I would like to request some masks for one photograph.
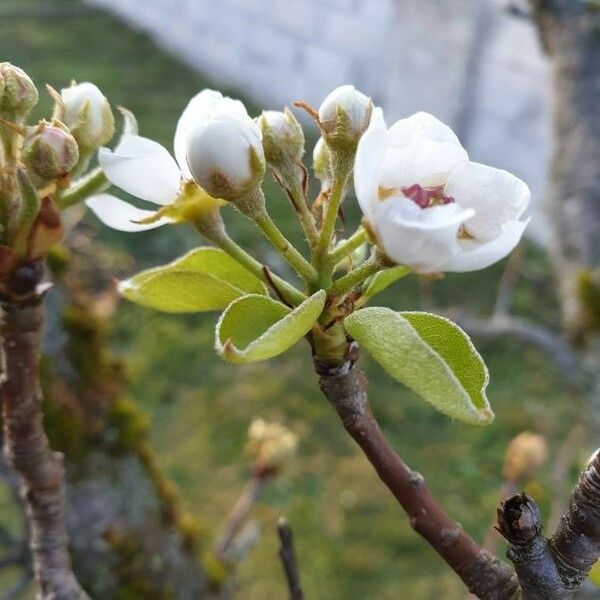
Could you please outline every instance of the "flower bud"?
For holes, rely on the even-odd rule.
[[[262,419],[254,419],[251,424],[248,431],[248,442],[246,446],[246,452],[254,461],[257,468],[263,471],[271,471],[276,470],[295,455],[297,448],[297,436],[287,428],[277,423],[267,422]]]
[[[79,150],[75,139],[61,123],[57,121],[51,124],[46,121],[42,121],[27,134],[23,143],[22,154],[23,163],[28,167],[30,171],[43,180],[49,181],[64,179],[77,163],[79,158]]]
[[[201,124],[188,136],[186,158],[190,171],[195,181],[213,197],[233,201],[248,194],[258,187],[264,176],[265,170],[265,157],[261,140],[261,132],[257,124],[252,121],[243,120],[230,115],[224,115],[213,120]]]
[[[291,165],[297,165],[301,160],[304,153],[304,145],[305,141],[302,128],[290,110],[286,108],[284,112],[276,111],[264,111],[257,121],[262,133],[262,140],[265,157],[270,167],[278,171],[283,171]]]
[[[330,153],[323,137],[320,137],[315,146],[313,152],[313,171],[321,183],[322,189],[327,189],[331,187],[332,179]]]
[[[114,133],[114,117],[109,103],[98,87],[91,83],[85,82],[61,90],[60,98],[54,115],[66,124],[77,141],[81,151],[92,151],[110,141]]]
[[[337,88],[330,93],[321,104],[318,112],[321,130],[329,145],[335,147],[354,149],[360,137],[368,127],[373,107],[370,98],[358,91],[351,85],[345,85]]]
[[[537,471],[547,458],[548,448],[544,437],[539,434],[525,431],[514,437],[507,448],[503,470],[504,479],[510,482],[515,483],[528,479]]]
[[[38,91],[31,79],[22,69],[14,66],[7,62],[2,62],[0,66],[0,116],[8,120],[13,120],[19,122],[24,120],[31,110],[37,104],[38,98]]]

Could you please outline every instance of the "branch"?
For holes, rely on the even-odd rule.
[[[552,538],[543,538],[540,513],[535,501],[525,494],[519,494],[510,498],[499,506],[498,513],[499,530],[509,543],[507,555],[514,565],[522,587],[525,600],[567,600],[572,599],[587,577],[591,568],[600,556],[600,454],[597,454],[580,477],[579,481],[571,495],[568,512],[562,517]]]
[[[283,565],[287,580],[290,593],[290,600],[303,600],[304,596],[301,585],[299,571],[296,554],[293,541],[293,534],[290,526],[288,522],[285,518],[281,517],[278,522],[277,527],[279,537],[281,543],[279,551],[279,556]]]
[[[366,379],[362,373],[354,368],[350,361],[338,367],[321,361],[315,361],[316,370],[320,377],[320,385],[323,392],[335,408],[346,430],[361,448],[381,479],[396,498],[407,514],[413,529],[423,537],[461,578],[470,591],[483,600],[507,600],[515,598],[520,587],[511,568],[482,548],[465,532],[459,524],[452,520],[432,496],[422,476],[408,467],[390,446],[380,429],[370,409],[366,388]]]
[[[265,484],[267,477],[259,473],[253,475],[242,493],[233,507],[228,517],[224,527],[215,545],[214,552],[218,559],[224,562],[229,562],[230,549],[237,535],[240,531]]]
[[[3,342],[5,366],[5,377],[0,390],[3,419],[4,452],[6,460],[20,475],[21,494],[25,503],[30,535],[30,547],[33,555],[35,572],[39,588],[39,600],[89,600],[87,594],[81,589],[72,572],[67,548],[68,542],[64,511],[65,479],[62,454],[51,451],[43,426],[42,397],[39,382],[40,341],[43,318],[41,299],[39,295],[27,303],[7,300],[0,303],[2,312],[0,326]]]

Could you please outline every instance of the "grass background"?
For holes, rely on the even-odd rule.
[[[319,394],[307,347],[300,345],[281,358],[240,368],[221,362],[213,353],[213,330],[217,315],[169,316],[121,303],[115,319],[115,352],[127,357],[132,395],[152,419],[152,439],[162,469],[178,484],[185,506],[201,518],[208,545],[243,486],[249,470],[243,456],[246,428],[254,416],[283,421],[301,437],[299,456],[283,475],[269,486],[254,513],[263,531],[262,540],[238,570],[239,598],[257,600],[285,597],[284,579],[276,557],[275,523],[280,514],[288,516],[295,530],[306,594],[309,599],[465,598],[463,588],[432,551],[412,533],[406,518],[342,430],[328,403]],[[361,360],[369,375],[373,406],[391,443],[412,466],[422,472],[448,511],[476,537],[482,538],[495,511],[505,444],[524,428],[546,434],[554,452],[583,409],[581,401],[562,384],[554,368],[534,349],[506,340],[477,344],[491,371],[489,397],[498,417],[491,427],[473,427],[448,420],[392,381],[364,355]],[[137,115],[142,133],[169,146],[179,113],[193,94],[211,83],[155,47],[146,36],[131,31],[108,15],[69,1],[0,0],[0,58],[23,67],[39,85],[42,98],[35,116],[48,115],[50,102],[43,92],[43,82],[62,88],[72,79],[94,81],[116,105],[126,106]],[[91,236],[117,247],[131,257],[125,270],[114,269],[117,277],[170,260],[200,242],[186,227],[172,227],[145,234],[129,235],[106,230],[87,215]],[[559,318],[547,261],[541,252],[527,245],[525,263],[514,300],[516,312],[550,324]],[[491,308],[502,264],[485,271],[446,278],[433,286],[433,299],[439,305],[460,304],[481,315]],[[260,258],[280,267],[251,226],[226,209],[225,217],[232,235]],[[381,303],[396,308],[418,308],[418,283],[410,276],[381,297]],[[268,183],[269,209],[293,240],[300,240],[291,210],[282,194]],[[548,467],[527,488],[548,512]],[[356,224],[359,214],[348,201],[349,220]],[[8,513],[6,497],[0,497],[0,519]]]

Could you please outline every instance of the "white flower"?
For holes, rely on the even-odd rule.
[[[95,148],[109,141],[114,133],[114,118],[108,101],[96,85],[88,82],[83,82],[61,90],[62,108],[58,116],[67,125],[78,142],[83,147]]]
[[[174,203],[180,195],[186,183],[192,180],[187,154],[188,140],[199,127],[228,116],[238,121],[256,126],[240,101],[230,99],[213,90],[203,90],[190,101],[179,119],[174,140],[175,160],[163,146],[151,140],[135,135],[126,136],[113,151],[101,147],[98,157],[100,164],[107,178],[116,186],[136,197],[156,205],[163,206]],[[105,225],[118,230],[131,232],[148,230],[169,223],[168,218],[161,218],[150,223],[139,223],[135,222],[154,216],[157,210],[142,210],[110,194],[101,194],[87,199],[86,204]]]
[[[355,191],[361,208],[382,249],[392,260],[423,273],[450,271],[463,272],[484,268],[504,258],[518,243],[528,221],[521,219],[530,199],[530,191],[525,183],[510,173],[470,161],[466,152],[451,129],[431,115],[421,112],[399,121],[387,129],[381,109],[375,109],[370,125],[359,142],[354,170]]]
[[[325,133],[333,133],[336,127],[336,122],[339,110],[346,115],[347,121],[346,125],[350,130],[344,133],[359,136],[364,132],[368,125],[372,109],[372,104],[370,98],[358,91],[351,85],[343,85],[333,90],[325,99],[322,103],[319,109],[319,119],[322,128]]]

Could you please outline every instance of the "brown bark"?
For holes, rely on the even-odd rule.
[[[3,340],[5,371],[0,393],[2,405],[4,451],[7,462],[19,473],[21,494],[26,507],[30,533],[30,545],[34,560],[34,568],[39,589],[38,600],[84,600],[89,598],[79,585],[71,570],[64,510],[65,498],[65,478],[62,454],[51,450],[43,425],[42,398],[39,381],[40,341],[43,318],[43,309],[40,296],[36,296],[28,302],[3,301],[0,328]]]
[[[408,515],[412,528],[423,537],[459,576],[470,591],[483,600],[507,600],[519,598],[519,585],[513,570],[477,544],[441,507],[428,489],[422,476],[405,464],[389,444],[380,429],[371,411],[366,389],[366,379],[362,373],[354,368],[350,361],[340,366],[333,366],[316,360],[315,366],[320,378],[320,385],[323,392],[335,408],[346,430],[360,447],[382,480],[398,501]]]
[[[280,543],[279,556],[283,566],[290,594],[290,600],[304,600],[304,594],[301,586],[299,569],[294,544],[292,530],[288,522],[285,518],[281,517],[277,525],[278,534],[280,539]]]
[[[509,543],[508,556],[514,564],[522,587],[524,600],[568,600],[574,597],[587,577],[592,566],[600,557],[600,454],[598,454],[581,475],[579,481],[571,495],[569,509],[561,519],[552,538],[547,539],[543,536],[539,509],[533,499],[523,494],[516,495],[503,502],[498,510],[499,529]]]

